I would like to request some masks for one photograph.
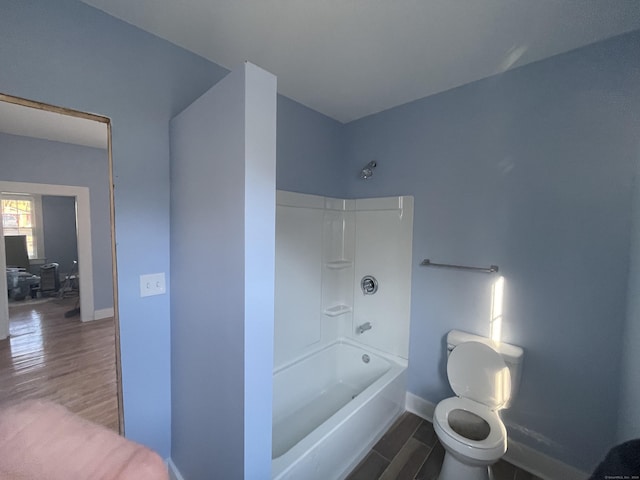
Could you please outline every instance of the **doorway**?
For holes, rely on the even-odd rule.
[[[94,274],[93,270],[90,200],[90,192],[88,187],[20,182],[8,182],[0,180],[0,195],[4,198],[20,195],[64,197],[70,197],[75,200],[78,264],[78,269],[77,273],[79,286],[79,304],[81,320],[85,322],[96,319],[94,307]],[[6,338],[8,331],[7,325],[9,316],[8,309],[8,296],[2,295],[0,299],[0,312],[6,312],[2,316],[2,327],[0,327],[0,338]],[[7,270],[5,243],[0,241],[0,271]],[[2,223],[0,223],[0,236],[4,237],[4,231]],[[38,263],[34,263],[31,273],[35,274]],[[51,258],[52,263],[56,263],[57,258]],[[11,277],[5,277],[6,282]],[[10,284],[5,290],[9,290]]]
[[[8,293],[0,295],[0,378],[5,388],[0,400],[18,401],[29,398],[45,398],[64,405],[72,411],[124,434],[118,320],[110,122],[108,118],[0,94],[0,166],[0,195],[19,199],[23,196],[38,199],[42,211],[27,222],[32,230],[9,233],[40,236],[37,240],[30,239],[28,270],[22,269],[21,276],[33,276],[29,290],[14,290],[10,316],[8,306],[12,293],[9,282],[15,280],[6,264],[5,241],[0,241],[0,272],[0,288]],[[53,247],[53,234],[47,223],[61,230],[66,224],[61,246]],[[55,216],[64,209],[65,220]],[[3,225],[0,221],[0,236],[4,237]],[[75,232],[69,232],[69,224],[75,225]]]

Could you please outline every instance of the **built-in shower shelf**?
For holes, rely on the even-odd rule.
[[[334,269],[336,270],[348,268],[352,266],[353,266],[353,262],[348,260],[335,260],[337,261],[332,261],[326,262],[326,267],[330,269]]]
[[[336,305],[327,308],[324,310],[324,314],[330,317],[333,317],[348,313],[352,311],[352,307],[345,305]]]

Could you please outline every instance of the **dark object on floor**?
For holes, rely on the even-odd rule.
[[[593,473],[589,480],[603,480],[607,478],[637,478],[640,474],[640,439],[636,439],[624,443],[612,448]]]
[[[32,293],[35,287],[36,291],[40,281],[39,277],[23,270],[18,268],[7,268],[6,272],[8,295],[12,300],[24,300],[26,296]]]
[[[43,296],[47,296],[56,295],[60,287],[59,272],[58,274],[59,263],[49,263],[40,267],[40,291]]]
[[[75,297],[79,296],[78,269],[78,262],[74,259],[70,273],[66,274],[64,280],[60,286],[58,293],[58,297],[61,298]]]
[[[65,318],[69,318],[80,314],[79,299],[78,299],[75,304],[74,308],[73,309],[68,311],[64,313]]]

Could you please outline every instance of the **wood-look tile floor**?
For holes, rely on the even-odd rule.
[[[384,435],[356,468],[348,475],[347,480],[437,480],[444,457],[445,452],[436,435],[431,423],[409,412],[405,412]],[[539,480],[535,476],[502,460],[492,467],[495,480]]]
[[[64,313],[74,308],[76,298],[62,300],[52,300],[33,304],[28,302],[20,306],[14,304],[10,309],[10,337],[0,341],[0,402],[44,398],[63,405],[73,412],[92,421],[118,431],[118,410],[115,359],[115,331],[113,318],[82,323],[78,315],[66,319]]]

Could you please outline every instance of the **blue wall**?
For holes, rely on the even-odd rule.
[[[327,196],[341,197],[345,193],[347,178],[344,174],[344,125],[283,96],[279,96],[277,106],[277,189]]]
[[[624,329],[631,214],[632,180],[636,174],[640,109],[640,31],[562,55],[424,99],[346,125],[347,143],[348,194],[353,197],[406,194],[415,195],[412,303],[409,391],[434,403],[452,394],[447,383],[442,339],[452,327],[488,336],[492,276],[418,267],[420,259],[472,265],[498,264],[505,281],[503,340],[525,348],[523,378],[518,398],[505,416],[512,438],[588,471],[615,441],[620,382],[620,350]],[[374,176],[367,182],[357,179],[358,169],[374,158],[379,165]]]
[[[76,224],[75,198],[62,196],[42,196],[43,231],[45,252],[48,260],[58,263],[62,274],[68,274],[74,269],[73,262],[78,260]],[[111,296],[112,303],[101,307],[96,298],[96,308],[107,308],[113,305],[113,290],[111,286],[108,290]],[[106,217],[107,228],[109,228],[109,216]],[[110,261],[110,248],[107,252]],[[111,271],[109,271],[109,279],[111,279]],[[107,247],[110,245],[107,239]]]
[[[92,256],[94,275],[94,304],[96,310],[113,307],[113,297],[110,220],[108,182],[108,158],[106,150],[27,137],[0,133],[0,166],[2,166],[1,180],[89,187],[90,193]],[[69,252],[56,241],[51,245],[52,238],[47,233],[52,227],[50,220],[50,205],[47,201],[47,197],[43,197],[43,220],[45,228],[45,252],[48,262],[56,262],[60,264],[60,272],[69,272],[72,266],[71,262],[77,258],[77,243],[71,249],[74,253]],[[72,227],[68,230],[74,241],[76,237],[75,222],[75,202],[71,202]]]
[[[635,181],[632,214],[631,256],[629,272],[627,316],[622,348],[621,389],[621,400],[619,409],[618,428],[618,441],[621,442],[640,437],[640,348],[638,348],[640,344],[640,186],[636,175]],[[638,139],[637,160],[637,171],[640,172],[640,139]]]
[[[0,92],[109,116],[112,120],[119,303],[125,423],[127,437],[151,446],[164,456],[169,456],[171,415],[170,370],[170,320],[168,295],[139,298],[139,274],[169,271],[169,119],[184,108],[225,74],[225,70],[199,57],[77,1],[0,0],[0,30],[2,37],[0,44]]]

